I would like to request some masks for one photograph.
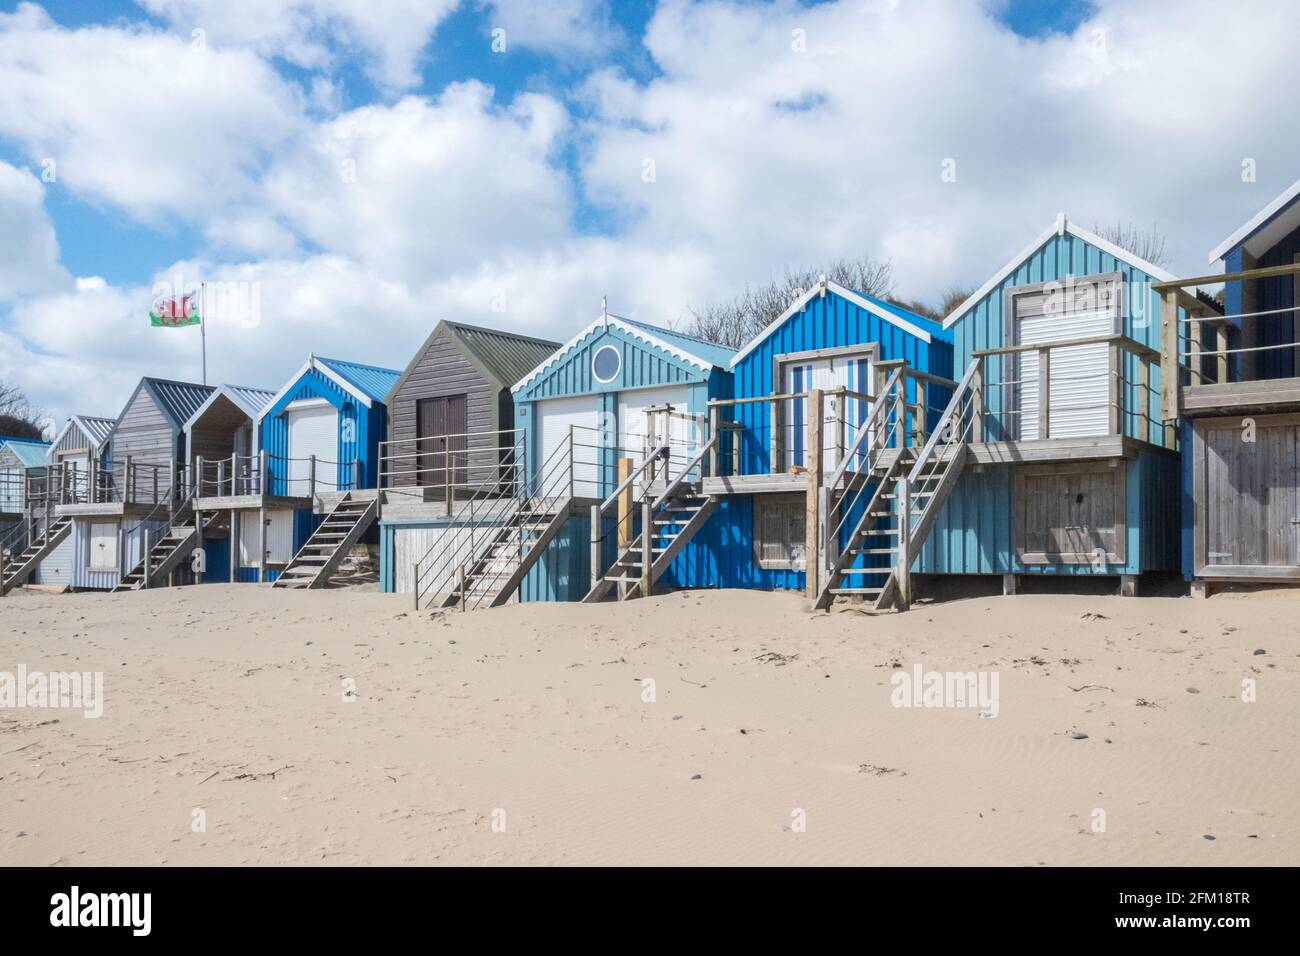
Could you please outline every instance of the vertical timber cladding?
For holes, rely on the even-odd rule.
[[[1089,564],[1102,573],[1110,566],[1121,567],[1126,563],[1127,461],[1102,461],[1090,463],[1067,463],[1018,467],[1015,473],[1016,545],[1018,561],[1025,565],[1063,564]]]
[[[1288,568],[1294,573],[1286,576],[1300,578],[1300,520],[1297,478],[1300,461],[1300,413],[1208,419],[1194,422],[1193,461],[1193,494],[1195,515],[1194,570],[1198,575],[1204,572],[1250,576],[1253,569]]]

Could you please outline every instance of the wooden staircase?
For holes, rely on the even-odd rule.
[[[113,589],[114,593],[140,590],[154,587],[163,581],[190,556],[199,539],[196,515],[187,502],[181,508],[178,517],[170,525],[166,534],[150,546],[147,559],[143,558]],[[210,529],[215,530],[228,520],[228,512],[215,512],[204,519],[203,528],[205,533]],[[146,581],[146,565],[149,573]]]
[[[644,588],[644,534],[638,534],[628,547],[621,551],[614,563],[583,599],[583,603],[599,603],[614,589],[618,600],[653,592],[653,587],[690,540],[704,525],[719,505],[718,496],[700,494],[696,484],[684,482],[651,508],[652,531],[650,537],[651,561],[648,578]]]
[[[957,387],[936,428],[920,451],[902,447],[887,465],[872,472],[879,477],[867,504],[848,535],[847,544],[831,563],[815,608],[829,610],[838,596],[874,599],[874,608],[906,610],[910,604],[910,568],[933,527],[943,505],[957,483],[969,455],[968,438],[981,409],[976,360]]]
[[[323,588],[352,547],[356,545],[378,516],[378,498],[364,499],[355,498],[349,493],[343,497],[288,564],[272,586],[279,588],[312,589]]]
[[[73,522],[71,518],[65,516],[53,518],[45,531],[34,539],[26,548],[17,554],[7,553],[3,576],[0,580],[0,596],[26,581],[40,561],[44,558],[67,537],[72,528]]]
[[[464,609],[481,606],[486,600],[489,607],[498,607],[510,601],[528,573],[563,527],[571,513],[571,498],[548,505],[526,501],[510,515],[506,522],[494,531],[488,530],[491,537],[482,551],[474,554],[458,570],[453,586],[443,597],[439,606],[444,608],[457,607]]]

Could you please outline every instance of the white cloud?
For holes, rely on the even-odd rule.
[[[280,57],[298,66],[314,70],[332,70],[343,52],[361,56],[368,74],[384,88],[398,90],[417,84],[420,56],[440,23],[455,9],[459,0],[136,0],[146,10],[165,18],[188,35],[195,29],[203,29],[207,43],[219,47],[246,46],[263,55]]]
[[[5,250],[0,256],[0,302],[20,296],[51,291],[67,284],[71,279],[59,264],[59,250],[54,228],[44,208],[44,188],[33,174],[0,161],[0,249]]]
[[[535,0],[479,0],[479,7],[488,10],[491,27],[505,29],[507,48],[522,47],[560,57],[590,57],[606,52],[623,43],[626,37],[612,19],[608,0],[550,0],[542,4]]]

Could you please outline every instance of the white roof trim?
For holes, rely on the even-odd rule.
[[[46,460],[52,463],[55,450],[63,439],[69,429],[76,423],[87,439],[91,439],[91,435],[87,434],[80,424],[75,422],[76,416],[72,416],[67,421],[61,430],[59,431],[47,450]]]
[[[1060,213],[1054,222],[947,316],[943,321],[943,328],[948,329],[968,311],[1011,275],[1020,265],[1054,236],[1063,236],[1067,233],[1144,272],[1161,281],[1176,281],[1177,277],[1168,271],[1145,260],[1101,237],[1068,221],[1064,213]]]
[[[323,364],[322,365],[313,354],[307,361],[277,392],[257,416],[255,421],[258,426],[270,411],[287,395],[306,372],[315,369],[345,390],[368,408],[373,404],[370,397]]]
[[[511,388],[512,394],[517,393],[555,364],[567,353],[594,330],[607,325],[618,329],[705,371],[715,368],[716,364],[702,357],[686,351],[657,337],[643,328],[631,324],[617,315],[602,315],[581,329],[578,333]]]
[[[1216,247],[1209,255],[1208,261],[1212,264],[1222,259],[1232,249],[1247,239],[1275,214],[1300,195],[1300,180],[1296,181],[1252,218]]]
[[[870,301],[855,291],[828,280],[825,283],[824,290],[832,292],[927,343],[932,342],[930,333],[886,309]],[[730,364],[733,369],[739,362],[759,345],[778,330],[783,323],[800,310],[815,296],[823,292],[822,284],[818,283],[800,297],[779,317],[735,354]]]

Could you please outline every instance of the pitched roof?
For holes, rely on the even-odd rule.
[[[45,465],[47,461],[47,452],[51,443],[47,442],[22,439],[7,439],[0,446],[0,451],[7,451],[13,454],[23,467],[33,467]]]
[[[178,428],[182,427],[198,407],[202,405],[213,392],[216,387],[157,378],[147,377],[142,381],[154,396],[163,412],[174,421]]]
[[[102,446],[107,440],[112,431],[115,424],[115,419],[96,416],[74,415],[73,420],[77,422],[82,431],[98,446]]]
[[[550,341],[441,319],[416,352],[389,392],[386,401],[399,391],[437,338],[445,333],[466,359],[499,388],[508,388],[558,349],[560,344]]]
[[[342,360],[316,356],[314,361],[326,367],[373,401],[384,402],[388,393],[401,374],[396,370]]]
[[[1109,241],[1068,221],[1063,211],[1053,223],[948,315],[943,322],[943,329],[949,329],[963,315],[978,303],[1053,237],[1069,234],[1096,247],[1107,254],[1161,281],[1176,281],[1176,277],[1168,271],[1145,260]]]
[[[253,387],[224,384],[215,389],[203,403],[193,413],[185,423],[185,428],[188,429],[209,409],[219,396],[224,396],[251,419],[257,420],[263,410],[271,404],[275,394],[269,390]]]
[[[1256,248],[1248,250],[1257,256],[1271,248],[1278,241],[1300,226],[1300,204],[1295,201],[1300,198],[1300,180],[1296,181],[1209,253],[1209,262],[1213,263],[1221,259],[1238,246],[1248,243]]]
[[[824,287],[827,292],[831,292],[926,342],[936,339],[951,343],[951,337],[939,323],[900,307],[841,285],[826,279]],[[813,297],[822,293],[823,285],[819,282],[793,302],[786,311],[741,348],[729,362],[734,368],[742,359],[780,329],[782,325],[803,308]]]
[[[620,329],[633,337],[637,338],[705,371],[718,367],[725,367],[731,360],[734,350],[664,328],[610,314],[600,316],[584,327],[573,337],[513,386],[512,392],[518,393],[550,367],[594,330],[603,325]]]

